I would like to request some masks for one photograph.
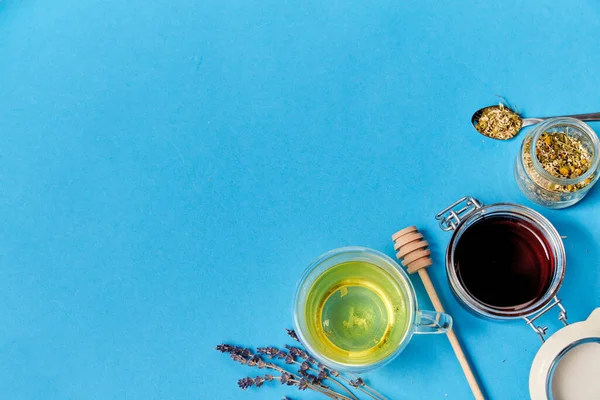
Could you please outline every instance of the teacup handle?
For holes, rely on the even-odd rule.
[[[445,333],[451,329],[453,321],[451,316],[445,313],[421,310],[417,312],[415,320],[415,328],[414,332],[417,334],[430,334]]]

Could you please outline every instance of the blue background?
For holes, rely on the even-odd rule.
[[[492,399],[526,399],[529,367],[541,342],[523,322],[499,324],[479,320],[462,310],[448,290],[442,256],[450,235],[439,231],[433,215],[457,198],[470,193],[487,203],[510,201],[533,206],[518,192],[511,169],[521,141],[485,141],[469,124],[474,109],[497,102],[496,94],[505,96],[528,117],[600,111],[600,8],[593,0],[473,2],[332,0],[328,1],[142,0],[3,0],[0,9],[0,399],[276,399],[282,396],[311,399],[316,395],[278,386],[240,391],[236,379],[258,372],[234,363],[212,349],[222,341],[252,346],[290,343],[283,329],[291,326],[291,299],[296,279],[312,260],[329,249],[349,245],[369,246],[394,256],[390,234],[413,223],[427,232],[437,263],[430,271],[484,387]],[[395,362],[366,376],[373,385],[392,399],[468,399],[471,393],[445,336],[417,336]],[[568,268],[561,294],[572,322],[584,319],[600,302],[600,189],[595,188],[581,204],[563,211],[541,210],[566,237]],[[419,281],[413,279],[422,308],[432,308]],[[554,315],[545,320],[555,330],[559,325]]]

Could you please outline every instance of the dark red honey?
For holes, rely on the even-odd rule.
[[[554,259],[550,244],[535,225],[519,219],[503,216],[492,216],[483,218],[467,228],[458,241],[454,256],[454,267],[463,286],[473,297],[491,307],[495,308],[520,310],[542,298],[549,287],[554,273]]]

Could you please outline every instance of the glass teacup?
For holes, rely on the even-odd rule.
[[[419,310],[414,289],[405,271],[392,259],[378,251],[361,247],[347,247],[333,250],[319,257],[305,270],[298,283],[294,300],[294,321],[297,335],[304,347],[320,362],[341,371],[360,372],[379,367],[393,360],[407,345],[413,334],[432,333],[444,333],[452,327],[452,319],[448,314]]]

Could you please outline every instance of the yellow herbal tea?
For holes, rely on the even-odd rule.
[[[364,261],[351,261],[334,266],[323,273],[314,283],[308,292],[305,307],[308,334],[312,337],[316,351],[334,361],[345,364],[360,365],[374,363],[393,353],[401,343],[408,330],[409,310],[405,295],[408,291],[404,284],[391,276],[389,272],[378,266]]]

